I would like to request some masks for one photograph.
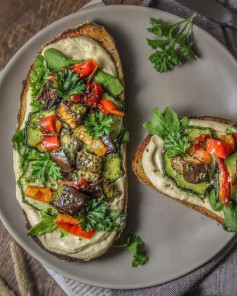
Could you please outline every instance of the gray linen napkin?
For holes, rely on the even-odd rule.
[[[179,296],[183,295],[190,296],[228,296],[237,295],[237,236],[229,243],[227,247],[211,260],[200,268],[180,278],[162,285],[149,288],[133,290],[113,290],[97,288],[76,282],[58,274],[46,268],[46,269],[69,296],[79,295],[124,296]],[[223,28],[219,25],[199,15],[195,19],[195,23],[212,35],[226,47],[237,58],[237,31],[227,28]],[[184,18],[188,17],[192,13],[188,8],[184,7],[174,0],[144,0],[142,6],[151,6],[175,14]],[[101,0],[94,0],[82,9],[87,9],[99,5],[103,5]],[[227,4],[233,9],[237,10],[237,0],[229,0]]]

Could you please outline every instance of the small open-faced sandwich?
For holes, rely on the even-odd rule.
[[[237,124],[225,119],[214,117],[185,117],[180,120],[175,112],[168,106],[162,114],[158,108],[154,108],[152,121],[144,123],[145,128],[149,134],[138,148],[133,163],[133,170],[137,177],[141,182],[149,185],[161,193],[170,197],[193,209],[198,211],[222,224],[227,231],[237,232],[237,149]]]
[[[128,135],[125,131],[124,120],[124,84],[122,68],[120,58],[113,39],[105,28],[91,23],[86,23],[71,30],[66,31],[50,42],[42,46],[27,76],[22,93],[16,133],[12,139],[14,145],[13,154],[14,169],[17,182],[16,197],[26,217],[29,230],[27,235],[31,236],[44,248],[60,258],[67,260],[81,259],[89,260],[104,254],[125,226],[125,221],[127,194],[126,189],[125,142]]]

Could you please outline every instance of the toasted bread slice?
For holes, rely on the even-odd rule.
[[[92,38],[96,41],[109,53],[113,60],[116,67],[117,72],[117,76],[119,79],[121,84],[124,86],[124,79],[122,67],[120,57],[113,38],[105,28],[94,23],[86,22],[86,23],[79,25],[73,29],[70,29],[62,33],[56,38],[42,46],[39,52],[40,55],[46,46],[54,43],[60,40],[68,38],[80,37],[80,36]],[[25,118],[27,107],[27,92],[29,91],[30,73],[34,68],[34,65],[32,65],[29,71],[26,79],[23,84],[23,88],[20,99],[20,108],[18,114],[18,121],[16,131],[18,131],[22,128]],[[51,252],[46,249],[41,242],[38,237],[32,237],[33,240],[44,250],[55,256],[60,259],[65,260],[71,262],[79,260],[72,257]],[[127,207],[127,181],[125,181],[125,189],[124,187],[125,198],[123,211],[126,215]],[[123,144],[123,166],[126,174],[126,148]],[[31,226],[27,217],[26,213],[24,213],[26,220],[26,227],[30,230]],[[120,100],[124,100],[124,92],[119,95]],[[118,233],[116,239],[121,235]],[[14,153],[17,153],[15,149]]]
[[[150,177],[145,174],[142,164],[142,157],[144,152],[152,137],[152,135],[148,135],[143,141],[136,151],[135,157],[132,163],[132,166],[133,170],[139,181],[150,186],[154,189],[163,194],[181,203],[186,206],[195,210],[201,213],[206,216],[215,220],[220,224],[224,224],[224,219],[213,212],[203,207],[195,205],[189,202],[171,197],[164,193],[165,192],[160,192],[151,182],[149,178]],[[231,121],[221,118],[217,117],[201,116],[200,117],[196,116],[198,117],[188,117],[191,119],[196,119],[200,120],[213,121],[221,123],[230,125],[237,128],[237,124]]]

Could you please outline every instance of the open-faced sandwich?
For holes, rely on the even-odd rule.
[[[27,235],[33,236],[40,245],[55,255],[67,260],[76,259],[89,260],[104,254],[125,226],[126,202],[127,198],[126,191],[125,142],[128,135],[125,131],[124,120],[124,86],[123,75],[120,58],[113,39],[103,27],[90,23],[86,23],[65,32],[55,39],[42,46],[30,70],[24,85],[18,117],[17,132],[12,139],[14,145],[13,160],[17,186],[16,193],[18,201],[24,211],[27,221],[29,230]]]
[[[162,114],[158,108],[154,108],[152,121],[144,123],[145,128],[149,134],[138,148],[133,163],[133,169],[137,177],[141,182],[149,185],[161,193],[170,197],[193,209],[198,211],[222,224],[227,231],[237,232],[237,128],[237,124],[225,119],[214,117],[185,117],[179,120],[177,114],[168,106]]]

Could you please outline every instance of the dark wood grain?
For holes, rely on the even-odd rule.
[[[3,69],[9,60],[17,51],[20,47],[39,31],[43,28],[57,20],[78,10],[84,5],[90,1],[88,0],[4,0],[0,0],[0,69]],[[41,295],[44,296],[64,296],[65,294],[53,279],[48,274],[39,262],[38,262],[23,250],[19,247],[21,251],[22,261],[29,280],[29,286],[33,296]],[[13,239],[0,221],[0,277],[4,279],[9,286],[14,290],[17,295],[20,295],[14,273],[10,252],[10,243]],[[142,1],[134,0],[105,0],[106,5],[125,4],[129,5],[133,4],[138,5]]]

